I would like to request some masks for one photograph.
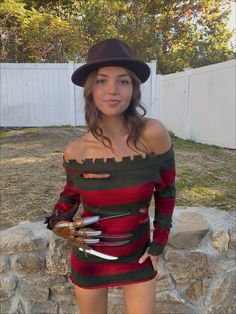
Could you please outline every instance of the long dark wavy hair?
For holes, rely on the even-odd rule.
[[[137,151],[148,152],[144,144],[140,142],[141,134],[145,126],[145,122],[143,118],[147,112],[141,103],[141,93],[140,86],[141,82],[135,74],[135,73],[127,69],[128,74],[131,78],[133,86],[133,94],[130,103],[128,107],[124,112],[124,118],[127,123],[129,130],[129,134],[127,140],[127,144],[132,150]],[[110,139],[103,134],[103,129],[98,125],[102,117],[102,113],[98,110],[94,102],[92,94],[92,89],[94,85],[97,71],[95,71],[90,73],[88,77],[84,86],[85,112],[85,118],[88,128],[96,139],[103,143],[103,145],[112,149],[113,151],[112,143]],[[138,110],[142,109],[142,115]],[[133,147],[130,145],[133,144]]]

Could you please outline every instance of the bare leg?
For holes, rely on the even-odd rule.
[[[156,290],[155,292],[155,277],[154,279],[141,283],[131,284],[124,286],[123,287],[124,296],[127,313],[128,314],[155,314]]]
[[[84,289],[74,285],[75,289],[76,296],[77,302],[79,306],[80,312],[82,314],[106,314],[107,312],[108,292],[108,288],[88,289]]]

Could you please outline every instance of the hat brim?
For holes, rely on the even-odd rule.
[[[148,65],[146,63],[136,59],[133,60],[129,59],[104,59],[106,60],[101,60],[88,63],[81,66],[73,72],[71,79],[73,83],[79,86],[83,87],[85,84],[87,78],[90,73],[102,67],[109,66],[121,66],[129,69],[135,73],[142,83],[143,83],[149,78],[150,74],[150,69]]]

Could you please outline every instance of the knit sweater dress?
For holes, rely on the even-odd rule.
[[[63,163],[67,178],[67,182],[54,209],[53,215],[47,218],[48,223],[63,220],[71,221],[75,213],[73,209],[76,203],[82,203],[83,209],[83,216],[89,216],[98,215],[102,218],[109,217],[88,226],[94,229],[98,229],[107,234],[119,233],[130,234],[126,243],[118,246],[90,246],[95,250],[109,255],[118,256],[118,260],[108,260],[89,254],[87,256],[76,247],[71,248],[71,280],[75,285],[85,288],[92,288],[116,286],[146,281],[154,278],[156,274],[152,266],[150,258],[141,264],[137,262],[149,246],[150,255],[160,255],[167,241],[171,226],[172,216],[175,203],[175,164],[173,146],[168,151],[160,155],[148,154],[144,157],[138,155],[133,158],[125,157],[119,162],[112,158],[91,160],[87,159],[82,163],[72,160]],[[154,194],[155,208],[154,229],[152,241],[150,237],[149,205]],[[82,177],[86,173],[98,174],[105,173],[111,174],[108,178],[100,179]],[[118,241],[110,238],[102,241]]]

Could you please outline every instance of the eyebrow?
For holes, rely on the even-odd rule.
[[[126,76],[130,77],[129,74],[119,74],[118,77],[122,77]],[[109,75],[103,74],[97,74],[97,76],[109,77],[107,76]]]

